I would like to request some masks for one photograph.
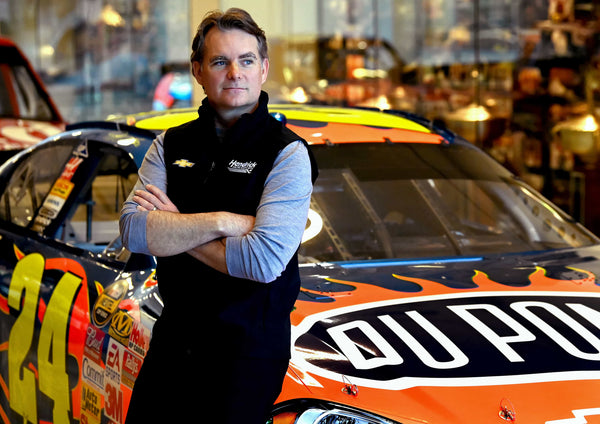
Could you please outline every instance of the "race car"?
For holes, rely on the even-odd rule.
[[[508,423],[598,423],[600,412],[600,290],[600,240],[471,143],[416,116],[401,112],[299,105],[271,105],[271,113],[310,143],[321,172],[314,188],[306,229],[300,251],[302,285],[292,316],[292,357],[281,395],[272,409],[272,424]],[[143,156],[158,132],[196,117],[194,110],[173,110],[120,117],[113,121],[80,123],[14,156],[0,168],[0,419],[5,423],[124,423],[133,386],[150,343],[153,323],[163,310],[154,275],[155,258],[129,252],[121,246],[118,230],[119,209],[135,182]],[[188,323],[194,335],[201,323]]]
[[[17,152],[65,129],[65,123],[60,113],[41,80],[26,57],[16,44],[6,37],[0,37],[0,163]]]

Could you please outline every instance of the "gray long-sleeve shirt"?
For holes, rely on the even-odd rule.
[[[226,263],[229,274],[236,277],[267,283],[274,280],[281,274],[299,246],[306,224],[312,190],[310,162],[307,151],[302,142],[298,141],[288,145],[279,153],[267,178],[256,216],[255,227],[243,237],[227,237],[226,242]],[[166,192],[167,186],[163,147],[164,133],[154,140],[140,168],[138,181],[125,203],[121,212],[120,229],[124,246],[133,252],[149,254],[146,238],[146,227],[147,211],[137,211],[137,204],[132,199],[135,190],[142,189],[149,183]]]

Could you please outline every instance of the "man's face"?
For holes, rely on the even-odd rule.
[[[223,31],[213,27],[206,35],[204,57],[202,63],[193,62],[193,72],[196,80],[203,86],[209,101],[221,118],[227,121],[235,120],[244,113],[252,112],[256,107],[260,94],[262,85],[266,80],[268,72],[269,63],[267,59],[261,61],[256,37],[238,29]]]

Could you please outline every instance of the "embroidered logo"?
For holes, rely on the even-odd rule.
[[[228,169],[230,172],[243,173],[250,174],[256,166],[258,162],[240,162],[236,160],[231,160],[228,165]]]
[[[182,168],[189,168],[194,166],[195,164],[185,159],[179,159],[172,164]]]

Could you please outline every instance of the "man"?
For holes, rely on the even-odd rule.
[[[268,114],[268,98],[261,88],[267,77],[269,65],[265,35],[248,13],[240,9],[230,9],[225,12],[211,12],[201,23],[192,44],[192,73],[206,94],[196,120],[170,130],[156,138],[139,171],[139,181],[124,206],[120,223],[123,242],[129,250],[157,256],[157,277],[164,308],[154,327],[151,345],[134,388],[127,418],[127,424],[169,422],[266,423],[273,403],[280,392],[290,356],[290,314],[299,289],[297,251],[306,222],[316,167],[305,142]]]

